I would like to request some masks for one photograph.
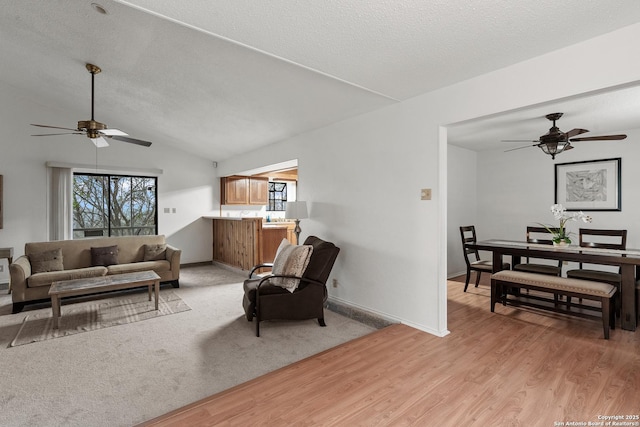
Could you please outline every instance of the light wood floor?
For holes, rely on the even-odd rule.
[[[391,326],[177,410],[142,425],[147,426],[210,426],[214,425],[321,426],[556,426],[563,422],[599,422],[599,416],[622,415],[632,417],[640,415],[640,332],[613,330],[609,341],[603,340],[601,322],[518,308],[498,306],[493,314],[489,310],[488,274],[480,286],[463,293],[463,282],[448,281],[449,336],[439,338],[403,325]]]

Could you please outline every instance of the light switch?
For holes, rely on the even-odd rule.
[[[170,208],[164,208],[164,213],[168,214],[169,212],[170,214]]]
[[[174,213],[176,213],[176,208],[172,208],[172,213],[176,214]]]
[[[431,189],[422,189],[421,192],[421,200],[431,200]]]

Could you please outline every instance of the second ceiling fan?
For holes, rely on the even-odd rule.
[[[534,144],[511,149],[505,151],[511,151],[531,147],[539,147],[546,154],[550,154],[553,160],[557,154],[574,148],[570,142],[583,141],[598,141],[621,140],[625,139],[628,135],[622,134],[597,136],[574,138],[574,136],[589,132],[588,130],[580,128],[575,128],[567,132],[562,132],[556,125],[556,121],[562,117],[563,113],[554,113],[546,115],[546,118],[554,123],[546,134],[540,136],[538,140],[503,140],[503,142],[533,142]]]
[[[77,135],[85,135],[93,142],[95,146],[99,148],[108,146],[107,138],[143,146],[148,147],[153,143],[129,137],[128,134],[117,129],[108,128],[107,125],[94,120],[94,81],[95,75],[101,72],[101,69],[95,65],[87,63],[86,67],[91,75],[91,120],[78,121],[76,129],[64,127],[36,124],[31,124],[34,126],[47,128],[67,130],[73,132],[42,134],[31,135],[34,136],[43,136],[66,135],[72,134]]]

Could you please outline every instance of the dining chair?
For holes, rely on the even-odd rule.
[[[557,265],[555,265],[533,262],[527,257],[524,263],[520,263],[513,266],[513,270],[556,276],[561,276],[562,266],[562,261],[558,261]],[[557,229],[549,229],[542,227],[527,226],[526,231],[526,243],[549,245],[554,244],[551,238],[552,232]]]
[[[579,246],[587,248],[595,248],[621,250],[626,250],[626,244],[627,230],[588,229],[579,228]],[[611,284],[616,286],[618,291],[618,295],[620,295],[622,277],[620,273],[620,268],[615,272],[602,270],[595,267],[589,268],[583,268],[585,263],[580,263],[579,268],[567,271],[567,277],[579,279],[597,281]],[[620,305],[620,298],[616,298],[616,312],[619,313]],[[587,264],[592,265],[597,266],[597,264]],[[571,299],[568,299],[569,304]]]
[[[470,248],[466,245],[471,244],[475,244],[477,241],[475,226],[471,225],[472,226],[460,226],[460,232],[465,262],[467,267],[464,291],[466,293],[470,280],[471,272],[475,270],[476,274],[475,287],[478,287],[482,271],[491,274],[493,271],[493,265],[491,260],[481,260],[478,250]],[[503,263],[502,268],[505,269],[510,269],[510,263]]]

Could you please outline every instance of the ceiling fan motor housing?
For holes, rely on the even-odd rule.
[[[546,144],[567,142],[568,140],[567,134],[561,131],[556,125],[556,120],[558,120],[562,117],[563,113],[554,113],[546,115],[547,119],[553,122],[552,126],[547,133],[539,137],[540,142]]]
[[[539,138],[540,143],[549,144],[556,143],[554,144],[562,143],[566,143],[568,140],[566,133],[560,131],[557,127],[553,127],[547,134],[543,135]]]
[[[93,120],[89,120],[85,121],[78,121],[78,131],[86,131],[89,138],[97,138],[99,135],[98,131],[102,130],[107,129],[107,125]]]

